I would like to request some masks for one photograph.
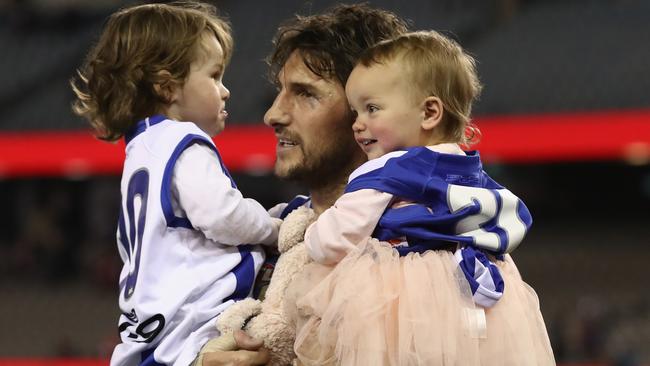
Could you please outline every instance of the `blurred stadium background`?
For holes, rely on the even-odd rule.
[[[405,1],[375,0],[370,4],[392,10],[411,21],[413,29],[438,29],[457,38],[478,60],[484,92],[475,110],[476,122],[483,132],[482,149],[489,173],[526,201],[536,222],[514,257],[525,279],[536,289],[559,365],[650,365],[650,288],[648,282],[650,247],[650,0],[423,0]],[[69,111],[72,94],[67,82],[98,35],[106,15],[131,1],[107,0],[0,0],[0,265],[0,365],[27,365],[29,360],[83,359],[103,365],[117,341],[117,277],[120,266],[114,238],[123,147],[93,140],[86,125]],[[331,6],[335,1],[221,1],[214,2],[232,21],[237,48],[224,80],[232,93],[228,131],[216,140],[243,193],[268,207],[303,192],[300,186],[276,180],[269,171],[273,161],[273,134],[260,123],[274,96],[274,88],[266,82],[263,59],[272,47],[270,41],[278,24],[295,13],[312,14]]]

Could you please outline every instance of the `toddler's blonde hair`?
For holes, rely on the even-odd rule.
[[[414,98],[424,98],[430,96],[436,96],[442,101],[444,108],[443,120],[440,127],[445,142],[456,142],[468,146],[478,138],[479,131],[471,122],[471,111],[473,103],[478,97],[482,88],[477,76],[475,60],[465,52],[457,42],[435,31],[418,31],[403,34],[392,39],[380,42],[369,49],[360,57],[358,63],[366,67],[370,67],[374,64],[383,64],[394,61],[403,62],[404,66],[404,74],[414,88],[412,92]]]

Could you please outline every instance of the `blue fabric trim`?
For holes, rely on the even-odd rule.
[[[475,267],[475,254],[470,250],[465,249],[461,251],[462,260],[459,264],[459,266],[466,278],[470,287],[472,294],[476,293],[479,286],[478,282],[474,279]],[[465,248],[471,248],[470,246]]]
[[[526,230],[528,231],[532,225],[533,220],[530,211],[522,200],[519,200],[517,206],[518,216],[526,226]]]
[[[240,300],[248,297],[252,290],[254,285],[256,275],[254,261],[251,251],[254,246],[252,245],[241,245],[237,247],[241,256],[241,260],[237,266],[232,271],[236,278],[236,286],[234,292],[228,297],[224,299],[224,302],[231,300]]]
[[[119,211],[118,224],[118,229],[120,236],[120,242],[124,249],[127,256],[130,256],[131,251],[130,250],[130,246],[127,237],[124,218],[123,210],[121,207]],[[118,288],[120,289],[126,284],[127,278],[119,282]],[[119,201],[122,202],[122,200]]]
[[[384,212],[372,236],[384,241],[396,238],[405,237],[410,247],[400,247],[396,248],[401,255],[405,255],[411,252],[423,252],[427,250],[435,250],[453,243],[460,243],[464,245],[473,245],[473,238],[469,236],[461,236],[453,234],[453,228],[460,218],[466,216],[468,212],[478,211],[479,207],[471,206],[452,214],[440,215],[433,220],[431,214],[425,205],[411,205],[395,209],[389,208]]]
[[[126,252],[126,254],[130,256],[131,250],[129,245],[129,241],[127,239],[126,228],[124,218],[123,210],[121,208],[119,212],[118,223],[118,229],[120,236],[120,242]]]
[[[481,295],[490,298],[491,302],[479,304],[488,308],[499,300],[503,294],[505,288],[503,279],[498,269],[483,252],[470,246],[460,248],[462,260],[458,263],[460,268],[469,284],[473,295],[482,287]],[[477,261],[488,270],[491,283],[495,290],[488,289],[483,282],[483,284],[477,281],[476,264]]]
[[[171,202],[171,181],[173,173],[173,169],[178,158],[185,149],[195,143],[203,143],[217,153],[222,168],[224,172],[229,178],[234,189],[237,188],[231,176],[224,166],[218,151],[214,145],[208,139],[201,135],[195,134],[188,134],[180,141],[172,153],[165,167],[162,181],[161,192],[161,203],[163,211],[168,227],[181,227],[190,229],[194,228],[187,218],[175,216],[173,210]]]
[[[238,189],[235,182],[225,165],[217,148],[212,144],[208,144],[215,152],[217,154],[220,165],[225,175],[230,179],[232,188]]]
[[[125,133],[125,141],[127,145],[134,138],[138,135],[146,130],[147,126],[145,118],[135,124],[130,130]],[[156,115],[149,117],[149,126],[152,126],[163,121],[167,119],[167,117],[163,115]]]
[[[137,281],[140,265],[142,240],[145,228],[148,196],[149,184],[149,172],[145,169],[138,169],[130,178],[127,190],[126,207],[129,220],[129,239],[130,247],[128,250],[129,255],[129,260],[133,264],[133,272],[128,273],[124,289],[124,299],[128,300],[133,294]],[[135,214],[134,199],[138,194],[141,198],[141,202],[142,206],[136,219]],[[130,257],[135,252],[135,258]]]
[[[398,157],[387,160],[384,167],[359,176],[347,184],[345,193],[368,188],[388,193],[407,199],[424,203],[428,201],[437,200],[440,191],[439,186],[442,182],[472,186],[477,186],[485,180],[479,153],[475,151],[469,152],[465,155],[442,154],[431,150],[425,147],[408,148],[406,153]],[[445,172],[446,177],[441,177],[441,172]]]
[[[307,196],[298,195],[293,199],[289,202],[282,212],[280,216],[281,219],[284,219],[290,213],[299,207],[300,207],[306,204],[311,198]],[[310,206],[311,208],[311,203]]]
[[[154,352],[157,348],[154,348],[143,351],[141,354],[141,360],[142,360],[139,365],[140,366],[166,366],[165,364],[159,363],[154,359]]]
[[[487,231],[497,234],[499,238],[499,246],[498,253],[505,253],[508,245],[509,241],[508,235],[504,229],[498,226],[498,214],[496,217],[486,223]],[[497,212],[501,212],[503,204],[503,199],[496,189],[492,191],[496,198],[497,204]]]

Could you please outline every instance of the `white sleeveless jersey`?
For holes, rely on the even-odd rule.
[[[122,201],[118,232],[118,247],[124,265],[120,275],[119,307],[122,313],[119,320],[119,332],[122,343],[116,347],[111,359],[111,366],[152,365],[189,365],[207,340],[218,335],[214,319],[235,300],[242,299],[250,294],[258,271],[264,259],[264,253],[260,246],[243,245],[233,246],[222,245],[205,237],[203,233],[194,229],[188,219],[175,214],[172,205],[171,183],[175,162],[184,149],[196,143],[204,143],[218,153],[212,140],[193,123],[170,121],[160,115],[140,122],[131,134],[127,135],[126,157],[121,184]],[[223,164],[222,169],[229,176]]]

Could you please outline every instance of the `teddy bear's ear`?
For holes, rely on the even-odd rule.
[[[283,254],[297,244],[303,242],[306,229],[311,223],[315,221],[317,217],[315,213],[312,209],[305,207],[299,207],[299,208],[291,212],[284,220],[280,228],[278,238],[278,250]]]

